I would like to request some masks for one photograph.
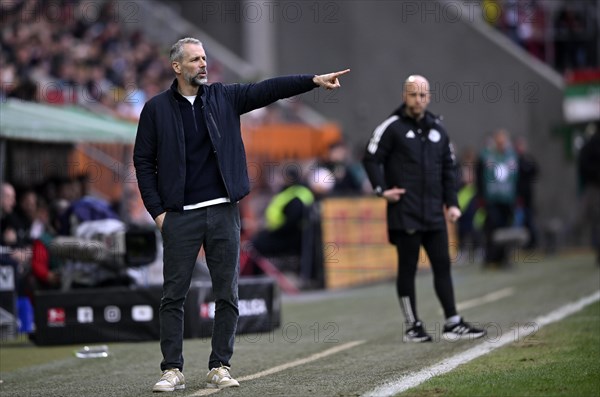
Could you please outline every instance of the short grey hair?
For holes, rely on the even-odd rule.
[[[183,46],[186,44],[193,44],[202,46],[202,42],[194,38],[189,37],[178,40],[171,48],[170,53],[170,62],[180,62],[183,56]]]

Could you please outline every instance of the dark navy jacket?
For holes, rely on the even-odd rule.
[[[456,169],[454,156],[449,138],[438,117],[427,111],[421,120],[417,121],[406,114],[404,105],[376,128],[368,144],[363,161],[365,169],[374,188],[389,189],[395,186],[406,190],[399,202],[387,204],[387,222],[389,230],[440,230],[445,229],[444,204],[449,207],[458,205],[455,185]]]
[[[145,105],[140,116],[134,149],[133,158],[138,184],[145,207],[154,219],[165,211],[183,211],[186,172],[185,143],[183,124],[175,94],[177,90],[176,79],[170,88],[149,100]],[[245,151],[241,135],[239,115],[265,106],[279,100],[309,91],[317,86],[312,80],[314,75],[297,75],[269,79],[258,83],[244,84],[226,84],[216,83],[204,86],[200,98],[208,130],[221,175],[231,202],[237,202],[249,193],[250,187],[248,176]]]

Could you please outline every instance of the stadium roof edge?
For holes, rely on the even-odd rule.
[[[53,143],[69,143],[86,142],[109,143],[134,143],[137,128],[135,123],[97,114],[79,107],[63,107],[24,101],[16,99],[8,99],[0,102],[0,138]]]

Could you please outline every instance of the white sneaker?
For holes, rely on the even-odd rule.
[[[185,389],[185,382],[184,375],[176,368],[170,369],[164,371],[159,381],[155,384],[153,388],[153,392],[171,392],[177,390]]]
[[[206,381],[209,388],[216,388],[221,389],[229,387],[239,387],[239,382],[231,377],[230,372],[229,374],[230,367],[225,366],[221,366],[210,370],[207,375]]]

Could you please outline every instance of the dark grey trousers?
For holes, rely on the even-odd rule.
[[[200,248],[204,247],[207,263],[210,273],[215,304],[214,328],[212,334],[212,350],[209,360],[209,369],[223,365],[229,366],[233,350],[238,317],[238,284],[240,237],[240,219],[238,203],[225,203],[198,209],[180,212],[167,212],[163,224],[162,231],[164,250],[163,260],[164,264],[163,272],[164,278],[163,291],[159,313],[160,323],[160,344],[163,357],[161,364],[161,370],[176,368],[183,370],[184,361],[183,356],[184,304],[191,282],[192,275]]]

